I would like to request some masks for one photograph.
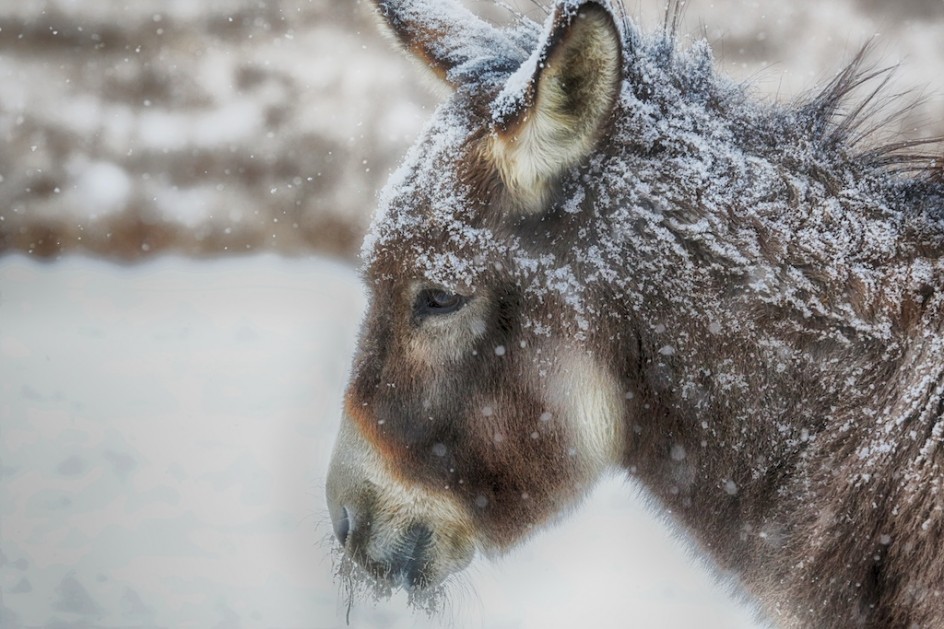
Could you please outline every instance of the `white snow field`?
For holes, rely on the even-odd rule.
[[[0,625],[4,627],[324,628],[345,626],[345,607],[333,578],[323,480],[339,418],[340,400],[364,299],[354,271],[330,261],[262,256],[205,261],[165,258],[128,268],[77,257],[46,265],[19,256],[0,258]],[[351,627],[420,627],[553,628],[557,627],[734,628],[755,626],[750,610],[733,602],[728,593],[645,506],[632,485],[615,478],[603,484],[578,512],[495,564],[479,558],[457,584],[442,615],[430,618],[407,607],[403,594],[385,602],[356,601],[350,615]]]

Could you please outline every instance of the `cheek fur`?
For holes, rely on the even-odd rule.
[[[475,527],[477,546],[488,552],[502,552],[575,504],[609,466],[618,465],[623,444],[624,391],[604,363],[583,350],[523,337],[497,306],[486,323],[486,299],[470,302],[468,309],[416,329],[400,330],[411,339],[397,344],[407,353],[386,352],[382,376],[370,390],[354,386],[346,401],[348,414],[390,479],[388,486],[409,487],[461,507]]]
[[[602,364],[587,354],[576,351],[559,353],[550,360],[541,357],[550,355],[546,348],[537,352],[512,350],[505,358],[507,366],[491,391],[471,397],[460,422],[467,428],[462,441],[449,446],[453,466],[452,487],[471,511],[491,550],[502,550],[525,538],[531,530],[551,520],[579,500],[606,469],[619,464],[624,436],[622,429],[625,397],[618,382]]]
[[[547,372],[543,389],[547,406],[556,410],[566,423],[574,448],[573,456],[588,479],[596,479],[606,468],[618,466],[625,441],[625,394],[618,380],[607,366],[589,354],[578,350],[565,350],[558,354],[555,366]]]

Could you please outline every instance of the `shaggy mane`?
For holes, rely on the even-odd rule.
[[[899,65],[880,66],[869,59],[874,56],[874,41],[862,45],[850,61],[825,86],[809,91],[791,106],[810,120],[814,134],[828,148],[849,153],[862,166],[872,169],[882,169],[893,174],[906,174],[944,184],[944,135],[905,140],[892,140],[882,134],[923,102],[910,91],[891,93],[890,86]],[[666,0],[661,34],[672,51],[679,50],[681,21],[689,4],[683,0]],[[522,11],[510,5],[504,0],[492,0],[493,4],[506,12],[519,24],[527,24],[532,30],[539,31],[540,25]],[[615,0],[613,6],[627,33],[638,29],[628,14],[622,1]],[[526,0],[545,16],[551,13],[552,2],[545,0]],[[740,85],[741,91],[749,87],[748,83]],[[903,98],[907,99],[904,105],[898,102]]]

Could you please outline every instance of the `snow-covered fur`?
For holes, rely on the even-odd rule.
[[[876,94],[855,91],[881,74],[864,69],[861,55],[826,88],[795,106],[761,104],[714,72],[710,50],[702,43],[680,53],[670,32],[645,35],[610,1],[564,0],[553,6],[543,27],[522,18],[513,27],[491,27],[451,0],[377,0],[379,12],[395,36],[454,88],[381,196],[379,210],[362,252],[371,299],[347,395],[345,421],[328,477],[329,507],[346,554],[376,578],[420,592],[434,588],[467,564],[475,551],[502,552],[576,503],[608,468],[622,468],[636,477],[718,568],[736,577],[772,623],[786,627],[941,627],[944,623],[944,180],[940,158],[918,154],[919,143],[874,146]]]

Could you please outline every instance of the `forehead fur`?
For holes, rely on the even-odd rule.
[[[360,253],[370,274],[381,267],[395,266],[419,279],[451,288],[474,288],[490,261],[503,256],[507,247],[498,240],[494,232],[481,224],[480,217],[485,200],[478,198],[462,177],[463,160],[472,158],[474,136],[481,131],[483,122],[475,119],[474,111],[466,99],[457,95],[438,108],[432,119],[380,194],[377,211]]]

